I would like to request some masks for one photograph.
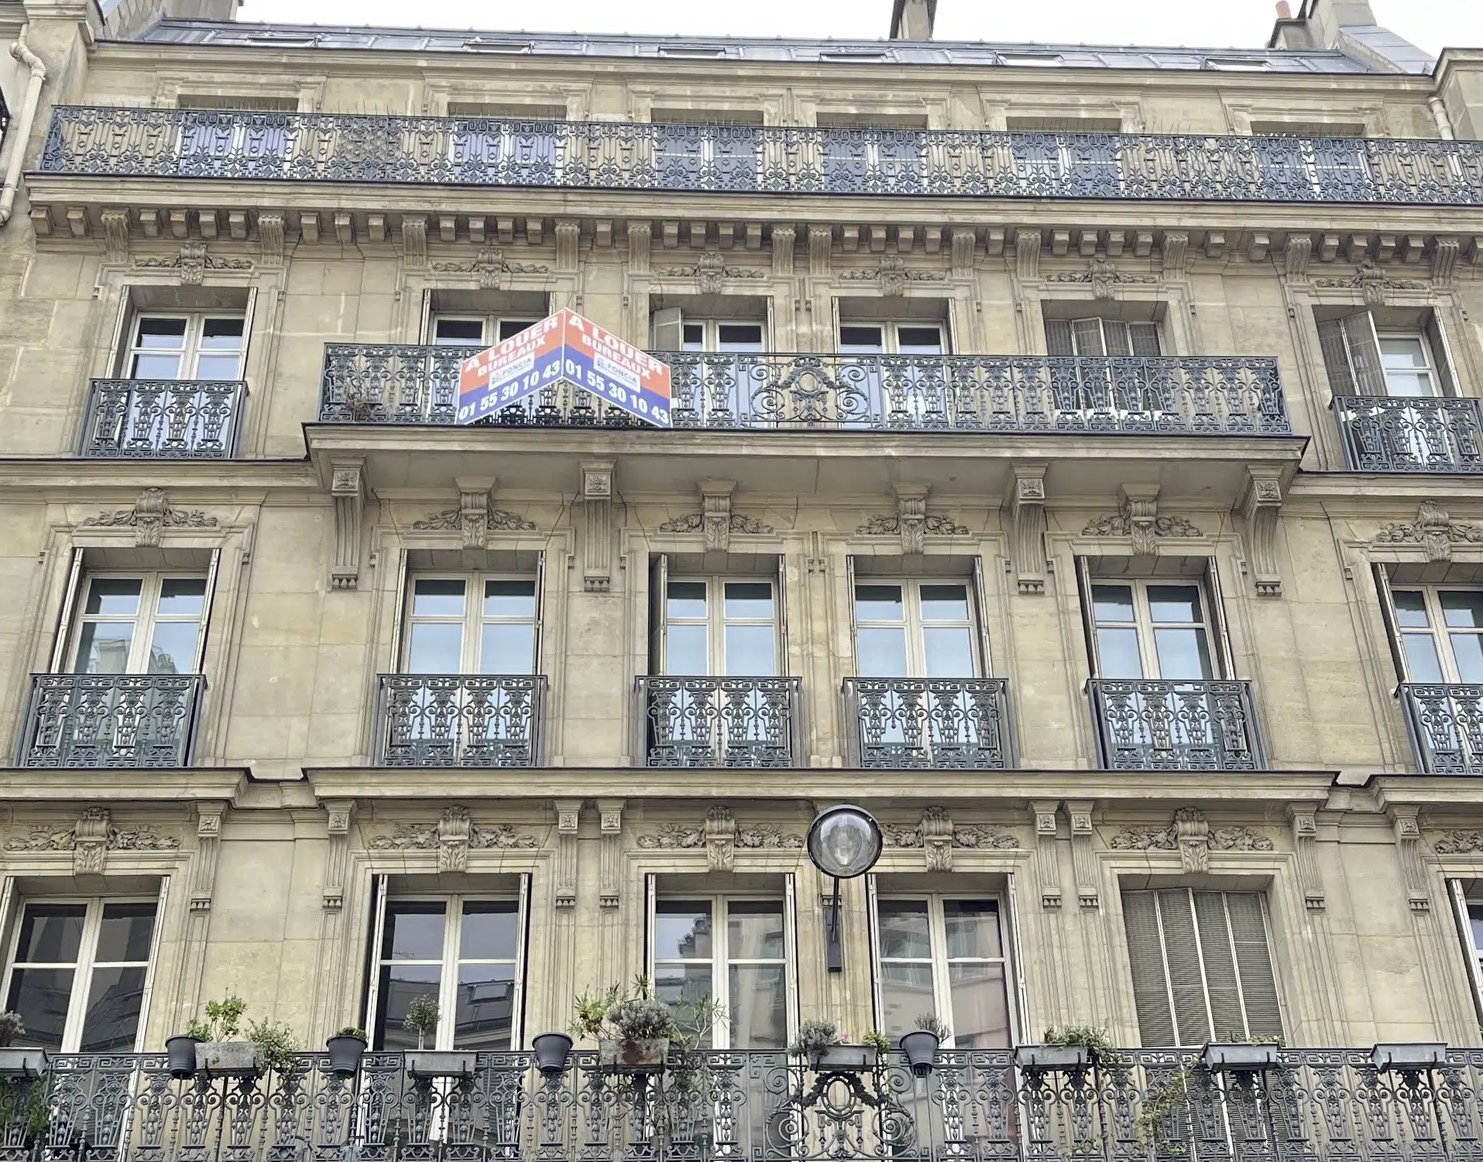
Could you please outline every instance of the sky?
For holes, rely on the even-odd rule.
[[[237,18],[244,21],[349,24],[504,31],[525,30],[660,34],[867,38],[886,35],[891,0],[746,0],[742,3],[699,3],[695,0],[567,0],[549,6],[529,4],[529,0],[390,0],[245,0]],[[936,40],[1042,41],[1160,46],[1257,47],[1266,44],[1276,12],[1270,0],[938,0]],[[1483,46],[1483,0],[1370,0],[1378,22],[1435,55],[1445,46]]]

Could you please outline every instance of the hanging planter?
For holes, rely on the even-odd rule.
[[[919,1029],[902,1035],[899,1042],[900,1049],[905,1055],[914,1075],[919,1076],[928,1076],[935,1066],[935,1056],[940,1043],[938,1034],[930,1030]]]
[[[655,1072],[663,1069],[668,1055],[670,1042],[668,1038],[642,1038],[638,1039],[603,1039],[599,1041],[599,1060],[601,1065],[622,1072]]]
[[[879,1058],[878,1050],[868,1045],[832,1044],[807,1053],[810,1066],[817,1073],[841,1073],[864,1072],[875,1068]]]
[[[1268,1043],[1209,1043],[1204,1048],[1202,1063],[1206,1069],[1216,1072],[1259,1072],[1274,1068],[1277,1063],[1278,1045]]]
[[[561,1032],[547,1032],[535,1036],[531,1041],[535,1064],[543,1075],[559,1074],[565,1071],[573,1042],[571,1036]]]
[[[1014,1051],[1014,1063],[1022,1069],[1039,1070],[1075,1071],[1084,1069],[1090,1064],[1091,1055],[1087,1047],[1080,1045],[1042,1044],[1017,1046]]]
[[[352,1076],[358,1071],[367,1043],[364,1033],[358,1029],[346,1028],[326,1040],[330,1071],[340,1076]]]
[[[180,1079],[194,1076],[197,1066],[197,1048],[202,1042],[194,1036],[186,1034],[169,1037],[165,1042],[168,1059],[168,1068],[172,1077]]]

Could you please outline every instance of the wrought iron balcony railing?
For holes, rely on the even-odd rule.
[[[417,1054],[368,1052],[352,1077],[334,1075],[324,1054],[299,1054],[293,1075],[173,1079],[164,1054],[50,1055],[37,1076],[8,1079],[8,1100],[0,1105],[0,1135],[10,1162],[75,1162],[104,1157],[121,1162],[308,1162],[337,1159],[515,1162],[611,1159],[650,1162],[1019,1162],[1222,1160],[1226,1162],[1380,1162],[1395,1159],[1476,1159],[1483,1150],[1483,1050],[1449,1050],[1437,1066],[1377,1068],[1368,1049],[1280,1049],[1253,1069],[1207,1068],[1199,1050],[1118,1050],[1118,1062],[1075,1069],[1017,1068],[1012,1050],[939,1050],[932,1073],[918,1079],[894,1051],[860,1072],[820,1072],[778,1050],[699,1050],[657,1072],[621,1075],[600,1067],[594,1051],[574,1051],[563,1071],[541,1075],[526,1052],[468,1052],[468,1072],[448,1079],[408,1072]]]
[[[384,674],[379,676],[379,690],[376,765],[391,767],[528,767],[540,765],[546,678],[540,675],[454,675]]]
[[[1114,770],[1260,770],[1266,766],[1250,685],[1247,681],[1130,679],[1092,678],[1088,686],[1102,767]]]
[[[1423,473],[1483,473],[1483,413],[1478,399],[1457,397],[1336,396],[1330,404],[1339,424],[1348,468],[1353,471]]]
[[[320,181],[763,194],[898,195],[950,197],[1483,205],[1483,146],[1474,141],[1047,132],[1009,132],[518,120],[494,117],[435,117],[71,106],[54,108],[40,166],[42,173],[98,176]]]
[[[1012,733],[1007,703],[1007,684],[1004,679],[848,678],[843,682],[851,764],[862,768],[1004,769],[1013,765]]]
[[[168,768],[189,766],[200,700],[205,686],[204,676],[188,674],[33,674],[18,747],[18,767]]]
[[[1427,683],[1403,683],[1397,691],[1419,770],[1425,774],[1483,775],[1483,685]]]
[[[216,459],[230,458],[235,454],[241,411],[247,392],[245,381],[225,381],[94,379],[90,385],[79,450],[81,456],[91,458]]]
[[[1291,427],[1275,359],[1261,357],[1066,358],[1042,356],[912,356],[808,354],[710,354],[654,352],[672,368],[672,426],[693,429],[939,430],[1020,433],[1248,435],[1291,435]],[[459,363],[478,348],[400,345],[328,344],[325,352],[319,418],[327,423],[454,424]],[[491,424],[588,427],[638,424],[584,391],[560,383],[483,421]]]
[[[641,676],[635,679],[636,731],[634,746],[635,765],[654,767],[801,767],[800,722],[801,680],[793,677],[695,676]]]

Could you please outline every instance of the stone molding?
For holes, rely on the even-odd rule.
[[[176,851],[181,844],[178,838],[160,835],[153,827],[143,825],[120,828],[113,823],[108,809],[96,806],[86,807],[71,827],[32,825],[27,835],[8,838],[2,846],[6,853],[32,853],[73,852],[73,875],[103,875],[107,853],[113,851]]]
[[[1095,255],[1091,258],[1086,271],[1054,274],[1046,277],[1046,283],[1090,284],[1094,299],[1105,301],[1115,299],[1117,286],[1133,284],[1157,284],[1161,282],[1160,276],[1150,274],[1142,275],[1123,274],[1106,256]]]
[[[170,506],[164,490],[159,488],[146,488],[140,494],[132,508],[101,512],[82,521],[82,527],[133,527],[135,531],[135,544],[139,547],[158,547],[161,543],[163,530],[167,528],[190,528],[201,529],[218,527],[218,519],[199,510],[176,509]]]
[[[446,809],[436,823],[397,823],[392,832],[372,837],[367,846],[372,851],[436,850],[439,873],[468,871],[469,851],[500,849],[535,849],[540,845],[534,836],[512,825],[502,824],[481,827],[473,824],[466,807],[453,805]]]
[[[634,841],[637,848],[644,850],[702,850],[706,852],[708,869],[714,871],[734,871],[736,850],[801,850],[804,845],[804,836],[771,823],[747,827],[740,827],[728,806],[718,805],[711,808],[700,824],[690,825],[672,822],[659,825],[655,831],[638,835]]]
[[[1014,836],[983,825],[955,824],[945,807],[925,807],[916,826],[891,823],[882,824],[884,845],[888,847],[923,850],[926,871],[952,871],[954,850],[1011,850],[1020,848],[1019,842]]]
[[[1446,509],[1432,500],[1419,503],[1416,520],[1387,523],[1374,535],[1373,544],[1379,546],[1416,544],[1424,547],[1429,561],[1438,562],[1452,560],[1453,544],[1483,544],[1483,525],[1452,520]]]
[[[900,536],[902,555],[922,554],[926,536],[967,536],[970,531],[967,526],[959,525],[946,516],[926,513],[925,507],[929,485],[895,485],[898,504],[896,515],[884,514],[872,516],[856,528],[855,535],[874,536]]]
[[[1199,809],[1186,807],[1176,810],[1172,823],[1166,827],[1140,826],[1127,828],[1111,839],[1109,847],[1116,850],[1159,850],[1178,851],[1185,872],[1204,872],[1209,870],[1209,856],[1212,850],[1221,851],[1263,852],[1275,850],[1272,838],[1252,828],[1243,826],[1211,828],[1203,813]]]
[[[1177,516],[1159,516],[1157,509],[1158,486],[1124,485],[1121,490],[1121,507],[1119,513],[1093,519],[1081,530],[1084,536],[1131,538],[1131,553],[1136,556],[1153,556],[1158,554],[1160,541],[1167,538],[1199,538],[1205,534],[1185,518]]]

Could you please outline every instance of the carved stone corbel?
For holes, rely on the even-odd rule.
[[[1434,243],[1432,255],[1432,280],[1439,285],[1449,285],[1453,280],[1461,248],[1459,239],[1455,237],[1438,237]]]
[[[613,547],[611,502],[614,484],[614,461],[584,461],[580,466],[584,517],[584,556],[583,587],[587,592],[608,592],[611,585]]]
[[[647,275],[651,271],[652,223],[648,221],[630,220],[627,224],[628,256],[628,271],[630,275]]]
[[[128,208],[111,208],[101,211],[100,218],[103,228],[105,255],[106,260],[110,262],[128,262],[130,247],[130,221]]]
[[[577,900],[578,878],[578,840],[581,799],[557,799],[555,803],[557,818],[557,839],[554,875],[554,905],[558,908],[575,908]]]
[[[343,907],[345,874],[348,861],[349,835],[355,799],[342,800],[330,800],[325,803],[328,844],[322,899],[322,907],[326,910],[338,910]]]
[[[723,805],[716,805],[709,810],[704,821],[704,839],[707,857],[707,866],[710,871],[734,872],[737,824],[729,808]]]
[[[423,215],[404,214],[401,221],[401,230],[403,246],[403,257],[405,265],[409,267],[424,267],[427,263],[427,218]]]
[[[1058,802],[1052,801],[1032,801],[1031,806],[1034,818],[1037,874],[1041,887],[1041,907],[1048,910],[1059,909],[1062,904],[1062,895],[1059,864],[1057,856],[1058,822]]]
[[[951,234],[950,268],[952,277],[956,279],[968,279],[972,277],[977,243],[975,230],[968,228],[953,228]]]
[[[191,912],[206,912],[211,908],[218,861],[221,824],[228,805],[225,801],[202,801],[197,803],[197,849],[192,864],[191,889],[189,908]]]
[[[1418,818],[1419,808],[1415,806],[1392,806],[1388,812],[1392,820],[1394,837],[1410,909],[1414,912],[1431,912],[1432,900],[1428,889],[1426,870],[1422,859]]]
[[[1284,249],[1284,267],[1287,278],[1294,281],[1307,280],[1313,242],[1311,236],[1294,234],[1287,239]]]
[[[1015,566],[1018,592],[1028,594],[1044,593],[1045,588],[1045,567],[1046,555],[1044,541],[1046,527],[1044,478],[1048,466],[1042,464],[1014,464],[1013,469],[1013,491],[1009,499],[1014,535]]]
[[[1247,523],[1247,554],[1257,594],[1261,596],[1281,596],[1282,584],[1277,562],[1276,535],[1282,502],[1281,488],[1278,470],[1248,468],[1248,480],[1241,506]]]
[[[1162,272],[1164,279],[1183,277],[1189,240],[1189,233],[1181,231],[1167,231],[1164,236],[1162,248]]]
[[[103,875],[111,828],[111,818],[107,809],[100,807],[88,807],[82,813],[73,830],[73,874],[78,875]]]
[[[926,870],[930,872],[948,872],[952,870],[954,838],[954,827],[951,817],[944,808],[934,806],[924,809],[919,824]]]
[[[281,264],[284,255],[285,243],[285,224],[284,215],[280,212],[265,212],[258,215],[257,222],[262,263],[275,265]]]
[[[622,849],[622,813],[626,801],[622,799],[599,799],[597,803],[599,814],[601,845],[599,875],[599,905],[603,908],[615,908],[619,906],[621,895]]]
[[[1092,801],[1068,801],[1064,804],[1070,823],[1073,861],[1079,906],[1083,908],[1100,908],[1100,894],[1098,864],[1093,848],[1093,830],[1091,813],[1093,805]]]
[[[1304,894],[1305,907],[1312,912],[1325,910],[1326,902],[1316,851],[1316,814],[1310,809],[1293,807],[1289,809],[1299,882]]]
[[[794,251],[796,243],[796,228],[791,225],[778,224],[773,226],[771,234],[771,251],[774,276],[783,277],[791,277],[794,269]]]
[[[494,478],[460,478],[455,481],[460,493],[459,526],[463,547],[470,549],[481,549],[486,547],[490,524],[493,490],[496,482]]]
[[[555,225],[556,259],[556,271],[569,272],[576,271],[578,267],[580,234],[580,222],[575,219],[558,219]]]
[[[913,484],[896,484],[895,488],[898,504],[898,514],[901,551],[903,555],[920,554],[925,550],[926,516],[925,506],[930,486]]]
[[[730,546],[732,497],[736,486],[734,481],[720,480],[705,480],[698,485],[702,501],[702,529],[706,551],[728,551]]]
[[[1199,810],[1194,808],[1179,808],[1174,815],[1173,824],[1182,867],[1185,872],[1192,873],[1209,871],[1210,828],[1207,820]]]
[[[1021,280],[1033,280],[1038,278],[1042,243],[1041,231],[1036,230],[1019,229],[1015,235],[1016,273]]]
[[[1136,556],[1152,556],[1158,553],[1158,544],[1156,526],[1159,485],[1121,485],[1120,492],[1122,513],[1128,525],[1132,553]]]
[[[809,263],[809,275],[816,277],[830,277],[832,262],[833,225],[809,225],[807,234]]]
[[[351,462],[338,462],[331,465],[331,492],[334,508],[335,555],[330,574],[331,589],[352,590],[358,587],[360,569],[361,529],[366,494],[364,472],[364,459]]]
[[[468,855],[472,833],[472,824],[466,808],[459,805],[451,805],[441,816],[436,826],[437,866],[439,873],[468,871]]]

